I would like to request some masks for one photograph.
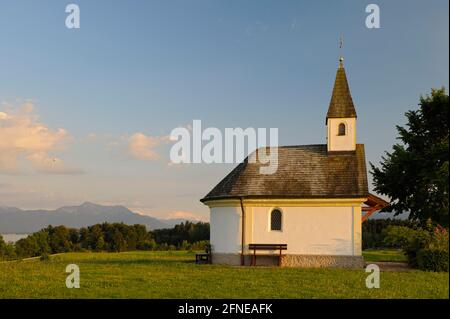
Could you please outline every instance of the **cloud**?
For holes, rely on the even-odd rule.
[[[54,157],[50,157],[44,152],[30,154],[27,158],[33,165],[37,170],[44,173],[59,174],[78,174],[83,172],[82,170],[66,166],[64,162],[60,158]]]
[[[141,160],[156,160],[160,158],[160,155],[156,152],[155,148],[170,141],[168,136],[148,136],[142,133],[138,132],[129,137],[127,141],[128,143],[128,150],[131,156],[136,159]]]
[[[207,221],[207,218],[204,216],[199,215],[192,212],[186,211],[174,211],[170,213],[169,213],[167,217],[169,219],[184,219],[196,221]]]
[[[6,111],[0,112],[0,172],[7,173],[20,173],[27,166],[44,173],[67,174],[72,174],[80,171],[65,166],[61,159],[50,155],[51,152],[62,150],[69,137],[67,131],[61,128],[53,130],[39,121],[38,117],[34,112],[34,107],[33,103],[28,101],[18,108],[15,109],[10,107]]]

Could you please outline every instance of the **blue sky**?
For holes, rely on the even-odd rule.
[[[128,152],[129,140],[138,133],[153,141],[170,133],[173,128],[191,123],[193,119],[201,119],[205,127],[278,127],[281,145],[325,143],[325,118],[339,57],[338,38],[343,34],[346,71],[358,115],[358,143],[366,144],[366,160],[377,163],[385,150],[389,150],[396,137],[395,125],[405,123],[404,112],[416,107],[420,95],[429,93],[432,87],[448,87],[449,35],[448,1],[242,1],[70,1],[79,5],[81,12],[81,28],[73,31],[64,26],[66,1],[2,1],[0,8],[0,111],[20,126],[9,134],[34,134],[36,126],[43,126],[51,132],[41,135],[27,151],[11,150],[11,143],[0,142],[4,158],[0,157],[0,205],[28,208],[52,208],[89,201],[107,204],[122,204],[142,213],[163,217],[193,216],[207,219],[208,209],[198,202],[233,166],[228,164],[167,166],[168,145],[158,146],[158,159],[137,158]],[[381,11],[381,29],[367,29],[365,7],[370,3],[378,4]],[[49,158],[63,162],[57,175],[47,168]]]

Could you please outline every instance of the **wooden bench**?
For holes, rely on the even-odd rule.
[[[254,251],[253,252],[253,253],[251,261],[251,266],[256,266],[256,256],[269,256],[274,256],[274,254],[259,254],[257,255],[256,252],[258,250],[275,250],[279,251],[278,258],[278,266],[281,266],[281,262],[282,250],[287,250],[287,244],[249,244],[249,249]]]
[[[211,260],[210,255],[209,253],[197,253],[196,256],[196,264],[209,264]]]
[[[205,252],[203,253],[197,253],[196,256],[196,264],[210,264],[211,262],[211,247],[212,246],[208,245],[205,248]]]

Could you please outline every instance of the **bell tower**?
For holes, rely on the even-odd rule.
[[[336,76],[331,99],[326,118],[327,132],[327,152],[350,152],[356,150],[356,121],[357,117],[354,105],[352,99],[343,63],[343,59],[341,56]]]

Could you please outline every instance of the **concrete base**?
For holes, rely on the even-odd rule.
[[[364,262],[362,256],[344,256],[322,255],[299,255],[288,254],[282,255],[281,264],[282,267],[318,268],[364,268]],[[236,265],[235,266],[241,265],[241,258],[240,254],[222,253],[212,253],[212,264]],[[266,266],[278,266],[278,256],[274,255],[275,256],[257,256],[256,261],[257,265]],[[246,254],[244,258],[245,265],[250,265],[251,261],[251,255]]]

